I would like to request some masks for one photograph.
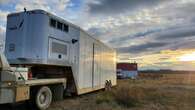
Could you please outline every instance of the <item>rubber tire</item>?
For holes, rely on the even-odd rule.
[[[35,99],[35,103],[38,109],[42,110],[46,110],[50,105],[52,101],[52,93],[49,87],[45,86],[42,87],[37,91]],[[44,102],[45,103],[41,103],[40,99],[39,101],[41,94],[43,94],[43,92],[46,96],[44,97],[46,98]]]

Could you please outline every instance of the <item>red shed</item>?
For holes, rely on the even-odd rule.
[[[118,78],[136,78],[138,74],[137,68],[138,69],[137,63],[117,63],[117,74]]]
[[[137,63],[117,63],[117,69],[127,70],[132,71],[137,71]]]

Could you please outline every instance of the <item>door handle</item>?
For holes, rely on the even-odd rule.
[[[76,39],[72,39],[72,44],[76,43],[78,40]]]

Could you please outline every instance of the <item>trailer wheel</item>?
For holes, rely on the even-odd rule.
[[[111,80],[106,80],[105,85],[105,89],[106,91],[110,91],[112,87],[112,85]]]
[[[49,87],[45,86],[44,86],[40,88],[37,93],[35,98],[35,102],[38,109],[43,110],[47,109],[50,105],[52,101],[52,93]]]

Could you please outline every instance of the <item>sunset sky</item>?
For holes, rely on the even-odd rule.
[[[118,61],[125,62],[137,61],[139,65],[139,69],[165,69],[188,70],[195,70],[195,0],[0,0],[0,34],[1,42],[5,40],[6,22],[6,17],[8,13],[22,11],[25,6],[27,10],[38,9],[43,9],[50,12],[55,14],[79,26],[87,31],[96,38],[102,41],[112,47],[116,48],[118,55]]]

